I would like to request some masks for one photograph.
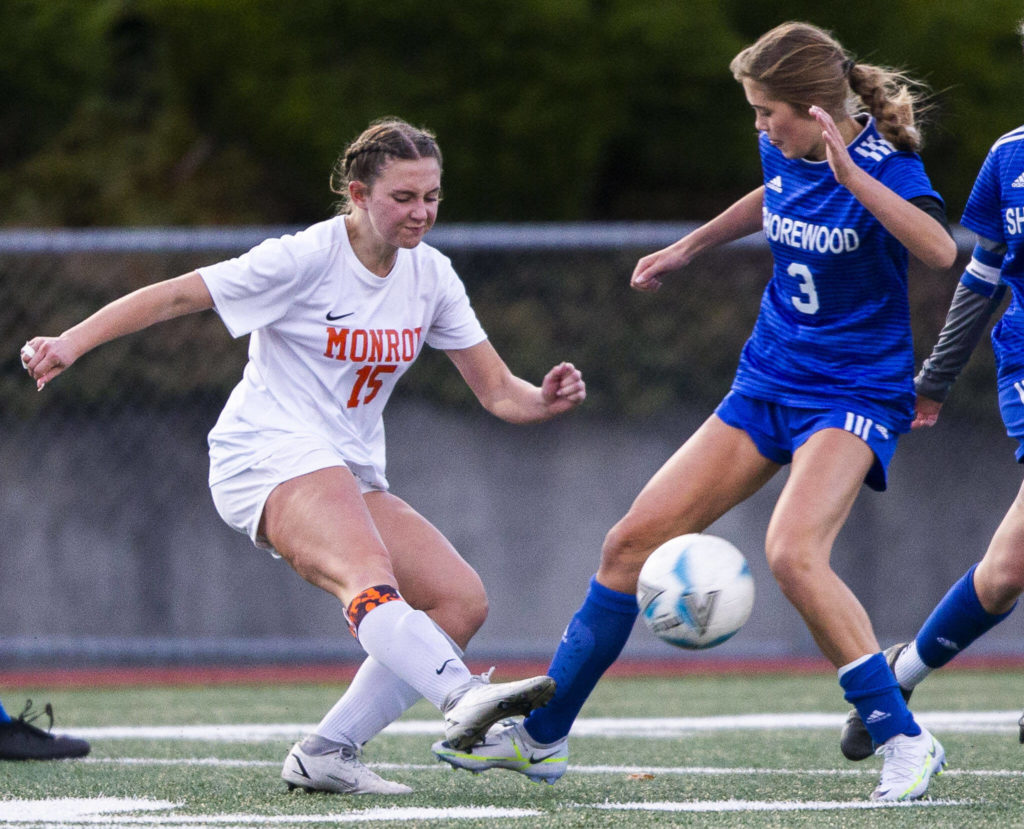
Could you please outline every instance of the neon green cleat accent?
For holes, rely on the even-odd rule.
[[[455,749],[446,741],[435,742],[431,749],[439,761],[446,762],[455,767],[477,773],[494,768],[511,770],[524,775],[533,782],[553,784],[566,772],[569,756],[568,737],[549,745],[536,744],[518,721],[505,720],[482,740],[464,750]]]

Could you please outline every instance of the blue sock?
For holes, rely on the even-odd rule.
[[[917,735],[922,732],[907,707],[894,676],[883,654],[880,652],[872,655],[839,676],[839,681],[845,693],[845,699],[855,706],[874,743],[881,744],[897,734]]]
[[[974,586],[973,576],[977,566],[975,563],[951,588],[935,608],[920,630],[916,638],[917,652],[924,664],[931,668],[939,668],[947,663],[977,639],[1008,616],[1014,608],[1000,615],[989,614],[981,604]]]
[[[555,742],[567,736],[581,708],[602,675],[617,658],[628,639],[638,613],[637,601],[634,594],[615,591],[600,584],[592,577],[586,598],[567,626],[547,673],[556,680],[557,687],[555,696],[547,705],[531,713],[523,723],[532,738],[542,744]]]
[[[12,721],[10,717],[4,709],[1,703],[0,706],[0,723],[4,723]]]

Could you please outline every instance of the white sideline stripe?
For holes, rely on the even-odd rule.
[[[180,808],[181,804],[144,798],[55,798],[36,800],[0,800],[0,819],[7,821],[3,826],[59,827],[63,829],[99,826],[158,826],[162,828],[208,826],[248,828],[272,825],[297,825],[319,823],[356,823],[413,820],[484,820],[502,818],[536,818],[545,814],[539,810],[480,806],[474,807],[381,807],[321,814],[293,815],[222,814],[204,815],[165,814]],[[727,800],[719,801],[651,802],[575,804],[577,808],[592,808],[623,811],[698,812],[729,812],[822,811],[888,808],[913,808],[973,805],[973,801],[931,800],[897,803],[834,801],[761,801]]]
[[[591,808],[610,810],[624,810],[699,813],[718,812],[744,812],[753,811],[772,812],[854,810],[889,808],[915,808],[941,806],[960,806],[973,805],[974,801],[942,800],[925,800],[897,802],[845,801],[757,801],[729,800],[724,801],[664,802],[644,802],[613,804],[589,804]]]
[[[575,721],[571,736],[669,738],[695,732],[734,730],[840,729],[847,714],[805,713],[663,718],[585,718]],[[315,730],[315,724],[232,724],[226,725],[149,726],[109,726],[73,728],[74,735],[88,739],[130,739],[246,742],[296,739]],[[976,712],[915,712],[915,719],[927,728],[940,731],[977,733],[994,732],[1016,732],[1020,710]],[[436,720],[411,720],[392,723],[382,733],[400,735],[441,735],[442,725],[440,717]]]
[[[259,827],[269,825],[328,823],[360,823],[372,821],[431,820],[520,818],[537,817],[544,814],[538,810],[481,806],[471,807],[387,807],[322,814],[269,816],[256,814],[164,815],[151,814],[144,816],[122,814],[129,812],[166,812],[180,808],[181,804],[138,798],[57,798],[38,800],[0,800],[0,820],[10,821],[2,826],[60,827],[66,829],[82,826],[135,826],[188,827],[217,825],[223,827]]]
[[[855,768],[827,769],[794,769],[727,767],[686,767],[587,765],[572,764],[571,769],[574,774],[630,774],[645,773],[669,775],[744,776],[877,776],[879,770],[875,764],[868,764]],[[73,762],[89,764],[108,764],[128,766],[198,766],[236,768],[280,768],[281,761],[249,760],[222,758],[126,758],[122,757],[108,758],[86,757]],[[442,763],[420,764],[370,762],[366,765],[378,771],[438,771],[448,773],[451,769]],[[971,777],[1024,778],[1024,770],[978,770],[945,768],[943,777],[964,776]]]
[[[856,769],[750,769],[707,766],[581,766],[573,764],[571,773],[585,775],[625,775],[636,774],[677,775],[766,776],[773,775],[797,777],[874,777],[880,772],[871,762]],[[74,762],[99,763],[115,766],[204,766],[227,769],[281,769],[281,760],[249,760],[220,757],[189,757],[179,758],[157,757],[84,757]],[[449,768],[438,762],[423,763],[411,762],[368,762],[366,766],[384,772],[449,772]],[[942,773],[943,777],[1024,777],[1024,770],[1008,769],[947,769]]]

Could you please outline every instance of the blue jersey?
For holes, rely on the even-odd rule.
[[[828,163],[787,158],[762,135],[759,140],[764,180],[763,228],[774,257],[774,274],[765,290],[754,330],[743,349],[733,389],[748,396],[798,407],[833,409],[847,407],[869,415],[896,432],[908,432],[914,409],[914,363],[907,288],[908,253],[903,245],[844,187],[838,184]],[[898,151],[878,133],[872,118],[848,148],[856,164],[905,199],[928,196],[938,199],[917,153]]]
[[[1009,307],[991,333],[998,370],[998,384],[1001,391],[1010,387],[1024,375],[1024,127],[1020,127],[996,140],[988,154],[974,185],[961,221],[963,225],[983,237],[1007,245],[998,272],[998,281],[1008,285],[1012,294]],[[990,295],[993,285],[985,285],[986,275],[982,268],[969,268],[962,281],[977,292]]]

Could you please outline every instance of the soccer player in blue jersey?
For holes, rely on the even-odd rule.
[[[635,591],[640,568],[653,550],[671,537],[702,530],[759,489],[787,463],[792,468],[768,527],[765,553],[780,587],[802,615],[824,654],[836,665],[846,698],[857,706],[886,757],[874,800],[919,798],[944,761],[943,749],[909,712],[860,602],[830,567],[831,547],[863,483],[881,491],[898,434],[908,431],[914,414],[913,359],[907,292],[908,251],[933,268],[949,268],[957,256],[940,197],[931,186],[919,156],[913,84],[899,73],[855,62],[829,34],[809,24],[789,23],[772,30],[736,57],[730,67],[754,110],[763,167],[763,184],[703,226],[672,245],[639,261],[631,278],[634,289],[650,292],[701,252],[764,228],[775,262],[753,333],[743,349],[733,388],[715,412],[657,472],[606,537],[599,568],[582,605],[568,625],[548,670],[558,688],[549,706],[492,732],[466,752],[435,743],[435,755],[452,765],[476,771],[502,767],[553,783],[567,768],[569,729],[592,689],[626,643],[638,612]],[[849,108],[851,91],[866,111]]]
[[[970,356],[1009,288],[1011,298],[1008,308],[991,333],[997,368],[998,403],[1009,436],[1017,440],[1016,460],[1024,462],[1024,222],[1024,125],[997,139],[980,169],[961,221],[978,236],[972,258],[958,284],[942,332],[915,382],[918,394],[915,426],[933,426],[950,388]],[[905,697],[933,670],[944,665],[1010,614],[1024,588],[1024,489],[1023,485],[994,535],[981,561],[968,569],[939,602],[912,642],[889,647],[886,654]],[[849,759],[860,760],[872,753],[873,741],[858,712],[852,711],[843,730],[840,747]],[[1024,743],[1024,717],[1020,718],[1020,736]],[[1024,37],[1024,21],[1018,31]]]

